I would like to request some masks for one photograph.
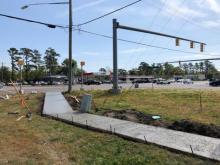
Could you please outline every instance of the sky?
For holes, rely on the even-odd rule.
[[[197,54],[177,52],[128,43],[118,41],[118,67],[128,70],[132,68],[138,67],[139,63],[143,61],[150,64],[170,61],[205,58],[215,58],[220,57],[220,0],[145,0],[104,18],[86,25],[79,27],[84,30],[102,34],[112,36],[112,19],[116,18],[119,24],[164,33],[207,43],[204,53]],[[48,47],[54,48],[61,56],[59,59],[60,64],[68,55],[68,30],[58,28],[52,29],[45,26],[0,17],[0,62],[3,62],[5,66],[10,66],[10,59],[7,50],[12,47],[19,49],[25,47],[33,49],[37,49],[43,54]],[[101,68],[112,69],[112,40],[77,31],[73,31],[73,58],[79,63],[84,60],[86,65],[84,69],[89,72],[96,72]],[[66,26],[68,25],[68,5],[51,5],[33,6],[21,11],[21,7],[27,4],[45,2],[59,2],[59,0],[14,0],[13,2],[8,0],[0,0],[0,13],[44,22]],[[133,2],[136,0],[73,0],[73,24],[77,25]],[[180,41],[180,46],[176,47],[174,39],[167,38],[153,35],[119,29],[118,32],[118,38],[139,42],[152,45],[191,52],[200,53],[199,45],[195,45],[194,49],[189,49],[189,43],[184,41]],[[220,62],[216,61],[214,64],[220,71]]]

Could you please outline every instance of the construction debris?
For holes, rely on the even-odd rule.
[[[20,120],[26,116],[23,116],[25,115],[21,116],[15,121],[20,121]]]
[[[77,98],[76,96],[70,96],[75,102],[80,103],[80,102]]]
[[[32,113],[29,108],[28,104],[27,104],[25,99],[22,94],[23,92],[18,90],[13,82],[10,80],[12,85],[14,88],[20,99],[20,103],[22,107],[26,109],[27,111],[26,117],[30,119],[28,120],[31,120],[32,114],[31,116]],[[17,121],[18,121],[24,117],[22,116],[18,118]]]
[[[0,96],[0,99],[7,100],[9,99],[9,96],[7,94],[4,98],[4,96]]]
[[[13,112],[8,112],[8,115],[18,115],[20,113],[17,111]]]
[[[32,94],[37,94],[39,92],[37,91],[31,91]]]

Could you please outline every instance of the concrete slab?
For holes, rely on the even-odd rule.
[[[108,132],[135,140],[140,141],[151,143],[159,145],[181,151],[194,154],[200,156],[220,161],[220,139],[214,138],[193,134],[177,131],[167,129],[163,128],[140,124],[128,121],[90,114],[85,113],[81,113],[74,111],[70,107],[62,94],[58,92],[54,93],[46,93],[43,114],[45,114],[53,117],[57,117],[62,120],[68,122],[85,127],[91,128]]]
[[[43,110],[43,114],[49,114],[66,113],[72,113],[73,111],[71,107],[66,100],[63,95],[59,92],[47,92],[45,95],[44,105]]]

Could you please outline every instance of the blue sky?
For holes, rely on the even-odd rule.
[[[118,42],[119,68],[131,69],[138,66],[141,61],[149,63],[154,63],[177,60],[220,57],[220,30],[220,1],[216,0],[143,0],[143,1],[121,11],[92,23],[79,27],[85,30],[108,35],[112,35],[112,19],[116,17],[120,24],[166,33],[204,42],[207,43],[204,53],[208,53],[212,55],[196,54],[187,54],[179,52],[175,52],[127,43],[122,42]],[[13,20],[6,18],[0,17],[0,55],[1,57],[0,62],[4,62],[4,64],[10,66],[10,60],[7,51],[10,47],[14,47],[19,48],[26,47],[39,50],[43,54],[48,47],[55,48],[61,55],[59,62],[68,57],[68,32],[62,29],[50,29],[45,26],[29,23]],[[86,62],[85,70],[90,71],[98,71],[100,67],[108,68],[112,68],[112,40],[91,35],[81,32],[75,31],[73,34],[73,57],[78,63],[82,60]],[[59,1],[33,0],[17,0],[12,2],[8,0],[1,0],[0,5],[0,13],[51,23],[63,25],[68,25],[68,5],[34,6],[22,11],[20,7],[26,4],[38,2],[57,2]],[[123,6],[135,0],[73,0],[73,20],[74,24],[78,24]],[[119,38],[175,49],[183,50],[193,52],[199,52],[199,47],[197,44],[195,49],[190,49],[188,42],[180,42],[180,46],[176,48],[174,39],[169,39],[162,37],[134,32],[130,32],[123,30],[118,30],[118,36]],[[216,67],[220,70],[220,62],[215,62]]]

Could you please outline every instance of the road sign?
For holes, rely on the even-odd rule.
[[[80,63],[81,66],[84,66],[85,64],[84,60],[83,62],[82,60]]]
[[[18,60],[17,63],[19,65],[24,65],[24,60]]]

